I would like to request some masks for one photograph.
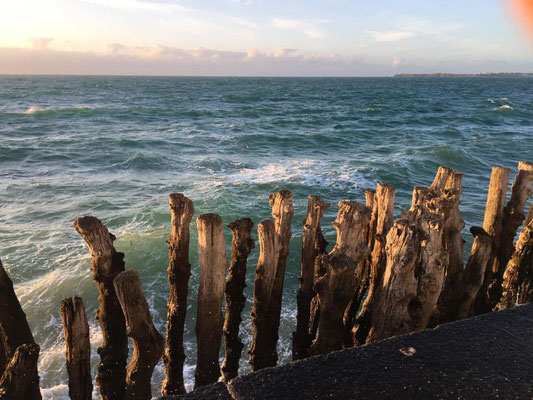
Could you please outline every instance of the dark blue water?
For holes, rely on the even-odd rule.
[[[291,248],[285,286],[279,355],[283,363],[290,357],[290,335],[295,327],[295,295],[298,283],[301,235],[308,194],[317,194],[333,204],[324,217],[323,225],[328,241],[335,242],[331,224],[337,211],[336,203],[343,199],[364,200],[363,191],[381,181],[397,186],[397,211],[408,207],[413,185],[429,185],[439,164],[465,172],[462,212],[468,227],[481,224],[491,165],[516,166],[519,160],[533,161],[533,79],[341,79],[54,77],[0,77],[0,256],[17,285],[17,291],[41,349],[40,368],[45,399],[68,398],[58,304],[65,296],[82,295],[88,308],[94,349],[101,339],[94,316],[97,292],[90,273],[90,257],[82,240],[72,228],[72,221],[83,214],[100,217],[118,238],[115,246],[126,254],[126,267],[139,270],[158,327],[164,331],[166,297],[167,238],[170,230],[167,197],[170,192],[182,192],[195,201],[196,213],[218,212],[226,224],[239,217],[251,217],[255,224],[269,215],[268,195],[284,187],[293,191],[295,210]],[[196,255],[196,229],[193,225],[190,306],[186,329],[188,382],[192,384],[196,343],[194,333],[198,271]],[[247,294],[249,300],[258,248],[250,255]],[[249,301],[242,330],[244,341],[250,342]],[[163,373],[158,366],[153,380],[156,388]],[[231,231],[226,231],[228,246]]]

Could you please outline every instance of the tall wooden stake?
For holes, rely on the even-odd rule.
[[[239,330],[242,319],[241,314],[244,307],[246,298],[243,293],[245,287],[246,269],[248,255],[255,246],[254,242],[251,238],[251,230],[253,226],[253,222],[248,218],[242,218],[233,222],[228,225],[232,231],[232,244],[231,263],[225,289],[225,295],[226,303],[224,329],[225,357],[222,366],[222,380],[227,382],[238,375],[239,361],[242,351],[244,345],[239,338]]]
[[[167,272],[170,289],[170,293],[167,305],[167,323],[166,346],[163,358],[165,370],[165,378],[163,382],[161,392],[163,396],[178,395],[185,393],[183,373],[183,368],[185,357],[183,340],[185,320],[187,311],[188,284],[191,273],[191,266],[189,262],[190,225],[194,210],[193,202],[181,193],[172,193],[169,197],[169,207],[171,214],[171,232],[169,242],[169,265]]]
[[[198,250],[200,269],[200,285],[198,295],[198,303],[196,327],[196,333],[198,346],[197,355],[197,364],[195,378],[195,388],[217,382],[220,376],[219,355],[222,335],[223,321],[221,309],[225,286],[225,276],[228,265],[223,230],[222,219],[216,214],[202,214],[197,218],[198,240]]]
[[[85,241],[91,254],[93,278],[97,283],[99,294],[99,309],[97,313],[98,322],[102,331],[103,341],[98,350],[100,361],[97,374],[95,380],[99,387],[102,400],[124,400],[125,391],[126,365],[128,350],[125,320],[113,284],[113,280],[120,272],[124,271],[124,254],[116,251],[113,245],[114,237],[99,219],[90,216],[75,219],[73,226]]]
[[[73,298],[66,298],[61,302],[60,313],[62,318],[63,330],[66,352],[66,361],[67,371],[69,378],[69,396],[71,400],[91,400],[93,387],[90,365],[90,357],[91,353],[89,335],[89,326],[86,318],[86,314],[83,300],[79,297],[75,297],[73,302]]]

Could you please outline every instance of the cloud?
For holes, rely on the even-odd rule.
[[[413,33],[408,31],[376,31],[368,30],[364,32],[371,36],[375,41],[380,42],[393,42],[402,40],[413,36]]]
[[[45,47],[35,48],[0,48],[0,74],[54,74],[97,75],[130,75],[245,76],[350,76],[363,74],[364,58],[360,56],[344,56],[336,54],[318,53],[305,53],[289,48],[280,48],[263,52],[257,49],[251,49],[247,51],[228,51],[205,48],[185,49],[159,45],[129,47],[119,43],[109,43],[100,51],[60,51]],[[374,75],[380,70],[372,67],[372,74]]]
[[[326,35],[319,29],[319,26],[330,22],[326,20],[316,21],[301,20],[289,19],[275,18],[275,17],[271,19],[272,25],[280,29],[284,29],[291,30],[302,33],[313,39],[321,38]]]
[[[166,12],[171,11],[190,12],[194,10],[180,5],[175,1],[169,0],[80,0],[83,2],[100,6],[122,10],[131,11],[147,11]]]
[[[51,38],[44,38],[34,37],[36,38],[32,38],[28,39],[30,43],[32,48],[36,50],[43,50],[47,49],[49,44],[55,39]]]

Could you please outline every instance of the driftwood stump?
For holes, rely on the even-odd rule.
[[[491,252],[484,275],[481,288],[478,291],[474,305],[475,314],[480,314],[490,311],[490,307],[488,288],[493,276],[493,271],[499,271],[498,255],[500,250],[503,215],[510,173],[510,169],[501,167],[493,167],[490,180],[483,224],[483,228],[492,240],[492,245]]]
[[[169,207],[171,214],[171,232],[169,242],[169,265],[167,272],[170,289],[170,293],[167,305],[167,323],[166,346],[163,358],[165,370],[165,378],[163,382],[161,392],[163,396],[178,395],[185,393],[183,373],[183,368],[185,357],[183,340],[185,320],[187,311],[188,284],[191,273],[191,266],[189,262],[190,225],[194,210],[193,201],[179,193],[172,193],[169,197]]]
[[[124,254],[116,251],[113,244],[115,237],[111,234],[100,220],[91,216],[77,218],[74,222],[74,227],[85,241],[91,254],[93,278],[97,283],[99,294],[99,309],[97,313],[98,322],[102,331],[103,341],[98,350],[100,361],[97,374],[95,379],[100,389],[100,395],[103,400],[120,400],[124,398],[125,392],[126,365],[128,350],[125,321],[123,313],[113,285],[113,280],[120,272],[124,271]]]
[[[251,230],[254,224],[248,217],[234,221],[228,225],[232,231],[232,245],[231,262],[228,276],[225,288],[225,317],[223,330],[224,334],[225,352],[225,357],[222,366],[222,380],[227,382],[238,375],[239,362],[242,352],[243,344],[239,338],[239,330],[242,319],[241,314],[243,310],[246,299],[243,292],[246,285],[245,281],[246,275],[247,258],[251,251],[255,246],[254,242],[251,238]]]
[[[128,270],[120,273],[115,277],[114,282],[116,293],[123,311],[126,324],[127,335],[133,339],[133,356],[127,367],[125,400],[148,400],[152,399],[151,388],[151,377],[155,367],[162,355],[164,346],[164,339],[154,326],[148,304],[143,293],[141,280],[138,271]]]
[[[494,308],[501,299],[503,276],[506,266],[515,250],[513,242],[517,231],[525,219],[525,206],[532,193],[533,169],[533,164],[521,161],[518,165],[518,173],[512,186],[510,199],[504,210],[500,246],[498,256],[497,267],[493,268],[492,278],[489,284],[489,301],[490,309]]]
[[[516,244],[516,249],[508,264],[504,274],[502,298],[496,307],[499,310],[510,308],[516,305],[523,304],[533,301],[533,221],[530,221],[528,225],[524,226]]]
[[[0,339],[7,364],[3,366],[3,373],[0,383],[0,398],[20,400],[40,400],[39,377],[37,369],[37,362],[39,354],[39,346],[35,344],[34,339],[21,306],[15,293],[12,282],[0,260]]]
[[[278,338],[284,277],[291,233],[291,221],[293,213],[292,193],[286,189],[270,196],[269,201],[272,208],[272,215],[274,222],[267,220],[261,222],[258,227],[258,231],[260,246],[260,253],[257,267],[255,273],[252,318],[253,334],[249,360],[253,371],[276,365],[278,357],[276,349]]]
[[[327,243],[322,234],[320,222],[325,210],[330,204],[322,201],[318,196],[309,195],[308,202],[307,215],[303,225],[302,250],[302,255],[300,275],[300,284],[297,296],[297,325],[296,330],[293,334],[293,360],[303,359],[309,356],[308,351],[313,339],[309,333],[309,323],[311,316],[311,302],[315,294],[313,287],[315,262],[318,255],[325,254]]]
[[[63,330],[66,352],[66,364],[69,381],[69,396],[71,400],[91,400],[93,387],[90,365],[90,357],[91,353],[89,335],[89,326],[87,321],[85,309],[83,301],[79,296],[74,298],[66,298],[61,302],[60,313],[62,318]]]
[[[357,279],[355,269],[368,254],[366,231],[371,215],[370,209],[356,202],[350,201],[341,201],[339,205],[338,215],[333,225],[337,232],[337,239],[334,249],[326,255],[320,255],[316,261],[325,272],[315,284],[315,291],[317,292],[320,309],[320,315],[318,325],[318,337],[313,341],[309,354],[325,354],[343,347],[345,340],[344,313],[360,283]]]
[[[13,400],[34,400],[41,399],[40,391],[35,391],[35,387],[38,387],[39,378],[36,372],[39,353],[39,346],[34,343],[20,345],[16,350],[10,360],[0,380],[0,399]]]
[[[198,295],[198,303],[196,327],[197,346],[197,364],[195,376],[195,388],[217,382],[220,376],[219,356],[223,326],[223,319],[221,311],[225,285],[225,276],[228,265],[223,230],[222,218],[215,214],[202,214],[197,218],[198,240],[198,250],[200,269],[200,283]]]

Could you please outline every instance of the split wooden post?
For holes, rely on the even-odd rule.
[[[0,381],[0,398],[19,400],[40,400],[39,377],[37,369],[37,362],[39,354],[39,347],[35,342],[31,331],[27,322],[25,314],[15,293],[12,281],[6,272],[0,259],[0,340],[3,344],[7,365],[5,365],[2,377]]]
[[[501,300],[503,276],[506,266],[515,250],[513,242],[517,231],[525,219],[525,209],[526,203],[532,193],[533,169],[533,164],[521,161],[518,165],[518,173],[512,186],[510,199],[504,210],[500,246],[498,256],[498,268],[493,270],[493,276],[489,286],[489,303],[492,309]]]
[[[361,308],[359,315],[352,326],[347,328],[352,330],[352,341],[354,345],[361,345],[365,343],[371,326],[372,310],[374,305],[377,301],[377,295],[378,288],[382,281],[386,262],[385,247],[387,234],[393,224],[395,193],[395,188],[391,185],[378,183],[374,203],[370,225],[376,224],[374,234],[370,238],[373,244],[370,245],[371,251],[369,281],[369,288]],[[363,300],[364,292],[360,297],[359,302]]]
[[[280,319],[283,286],[291,232],[291,221],[293,213],[292,194],[289,190],[283,190],[269,197],[269,202],[272,207],[272,216],[274,221],[264,220],[258,226],[258,231],[260,246],[260,254],[255,274],[252,316],[253,335],[249,360],[253,371],[276,365],[278,357],[276,348],[278,340],[278,334]]]
[[[492,279],[493,271],[498,271],[498,255],[500,250],[503,215],[510,174],[510,169],[502,167],[496,166],[492,169],[487,198],[483,224],[483,228],[492,240],[492,247],[491,252],[483,278],[481,287],[478,291],[474,305],[475,314],[480,314],[490,311],[491,306],[489,302],[488,291],[489,284]]]
[[[93,388],[90,365],[90,358],[91,352],[89,334],[89,326],[87,321],[85,309],[83,301],[79,296],[74,298],[66,298],[61,302],[60,311],[62,319],[63,330],[66,352],[66,364],[69,381],[69,396],[71,400],[91,400]]]
[[[222,220],[218,214],[202,214],[197,218],[198,240],[198,251],[200,270],[200,283],[198,295],[198,302],[196,328],[197,344],[197,364],[195,376],[195,388],[217,382],[220,376],[219,356],[223,326],[223,319],[221,311],[225,285],[225,276],[228,265],[223,230]]]
[[[246,299],[243,292],[246,285],[245,280],[246,276],[247,258],[251,251],[255,247],[255,243],[251,238],[251,230],[253,226],[253,222],[248,218],[242,218],[233,222],[228,225],[232,232],[232,245],[231,262],[228,276],[225,288],[225,316],[223,332],[224,332],[225,356],[222,366],[222,381],[227,382],[238,375],[239,362],[244,345],[239,338],[239,330],[242,319],[241,315],[245,304]]]
[[[163,396],[180,395],[185,393],[183,370],[185,358],[183,339],[185,321],[187,309],[188,284],[191,273],[191,266],[189,262],[190,224],[194,211],[193,202],[181,193],[171,193],[169,197],[169,207],[171,214],[171,232],[169,242],[169,265],[167,270],[170,292],[167,304],[167,327],[165,352],[163,356],[165,371],[165,378],[163,382],[161,392]]]
[[[344,313],[360,284],[355,273],[355,269],[367,255],[369,251],[366,241],[366,231],[371,215],[371,210],[359,203],[347,200],[340,202],[338,215],[333,225],[337,232],[337,239],[334,249],[326,255],[320,255],[317,259],[326,273],[315,283],[315,289],[318,295],[320,307],[320,316],[318,326],[318,336],[313,342],[309,354],[325,354],[342,348],[345,341]]]
[[[309,331],[309,324],[311,313],[311,302],[315,294],[313,288],[315,260],[320,254],[324,254],[326,249],[327,243],[322,234],[320,222],[325,210],[330,204],[322,201],[319,196],[309,195],[308,202],[307,215],[303,225],[302,250],[302,255],[300,275],[300,284],[297,296],[297,325],[296,330],[293,334],[293,360],[303,359],[309,356],[308,351],[312,341]]]
[[[103,341],[98,350],[100,361],[95,379],[100,389],[100,395],[103,400],[123,400],[125,393],[126,363],[128,354],[128,348],[124,316],[113,285],[113,280],[120,272],[124,271],[124,254],[116,251],[113,244],[115,238],[98,218],[90,216],[77,218],[72,225],[85,241],[91,254],[93,278],[97,283],[99,294],[98,300],[99,304],[99,309],[97,313],[97,318],[102,331]]]
[[[0,380],[0,399],[19,400],[40,400],[41,396],[39,391],[35,391],[36,386],[38,390],[38,375],[35,374],[40,350],[39,346],[34,343],[27,343],[19,346],[14,353],[9,362]]]
[[[474,315],[474,305],[476,298],[484,280],[485,273],[491,254],[491,250],[493,241],[489,234],[483,229],[478,227],[472,227],[470,230],[474,237],[470,256],[467,264],[452,292],[453,295],[447,307],[441,316],[440,323],[444,323],[468,318]]]
[[[516,305],[523,304],[533,301],[533,221],[530,221],[528,225],[524,226],[516,244],[516,249],[509,262],[505,271],[502,285],[503,291],[500,302],[497,304],[496,309],[500,310],[513,307]]]
[[[133,355],[127,367],[125,400],[148,400],[152,399],[151,386],[151,379],[153,371],[163,353],[164,339],[154,326],[148,304],[143,293],[141,280],[138,271],[128,270],[120,273],[114,278],[114,287],[124,315],[127,333],[133,342]]]

